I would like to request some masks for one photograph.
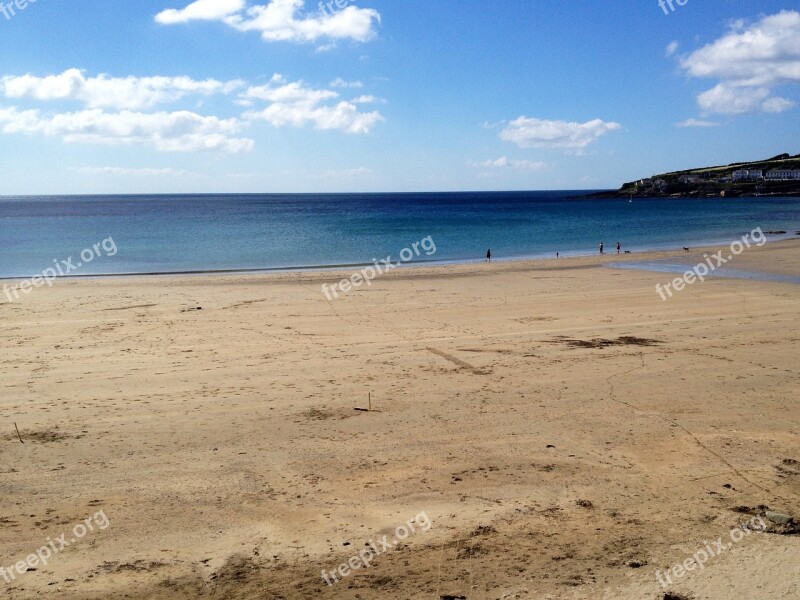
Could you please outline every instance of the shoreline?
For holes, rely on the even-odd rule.
[[[540,265],[544,263],[560,264],[566,261],[585,260],[609,260],[613,263],[620,262],[639,262],[666,259],[676,256],[686,256],[683,249],[662,248],[658,247],[643,250],[635,249],[629,254],[617,254],[611,246],[612,252],[601,255],[597,253],[562,253],[561,258],[538,256],[503,257],[495,258],[489,263],[480,258],[470,259],[419,260],[393,263],[401,270],[436,269],[476,266],[487,264],[503,265],[512,264]],[[262,276],[274,277],[308,275],[328,275],[339,274],[371,266],[375,263],[349,263],[333,265],[317,265],[297,267],[275,267],[259,269],[202,269],[194,270],[83,274],[59,276],[52,281],[101,280],[144,278],[161,279],[191,277]],[[800,235],[787,234],[768,234],[768,245],[786,242],[800,241]],[[730,242],[709,242],[690,248],[692,253],[709,251],[727,247]],[[20,282],[32,279],[39,274],[32,276],[0,276],[0,283]]]

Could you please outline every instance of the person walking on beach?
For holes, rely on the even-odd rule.
[[[599,251],[602,256],[604,253],[604,244],[602,241],[599,246]]]
[[[616,248],[617,252],[618,256],[619,255],[621,250],[621,246],[620,242],[617,242]]]
[[[491,250],[489,249],[488,248],[486,258],[486,262],[491,262]]]

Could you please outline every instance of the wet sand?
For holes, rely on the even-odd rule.
[[[800,285],[712,278],[662,301],[654,288],[674,275],[604,268],[608,261],[686,259],[684,253],[660,253],[396,270],[330,303],[320,288],[350,273],[142,277],[63,281],[0,307],[2,387],[0,446],[0,565],[8,568],[101,510],[109,521],[9,583],[0,581],[8,598],[277,598],[662,599],[656,571],[665,571],[766,510],[800,516],[800,374]],[[754,532],[668,587],[688,598],[773,600],[800,596],[800,537],[771,523],[768,532]],[[430,520],[429,531],[418,530],[331,587],[321,577],[373,543],[423,512]],[[730,267],[800,276],[800,239],[747,250]]]

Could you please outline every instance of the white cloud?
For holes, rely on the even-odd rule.
[[[266,120],[276,127],[288,126],[303,127],[309,125],[321,130],[339,130],[353,134],[365,134],[385,118],[377,111],[366,112],[359,109],[359,105],[381,101],[373,96],[363,95],[351,101],[342,101],[339,92],[329,89],[313,89],[300,82],[289,82],[278,74],[266,85],[249,87],[238,94],[232,102],[251,108],[241,118],[226,118],[201,115],[191,111],[153,112],[139,110],[163,103],[176,101],[189,95],[229,94],[245,84],[241,81],[220,82],[215,80],[197,81],[187,77],[86,77],[79,69],[70,69],[59,75],[37,77],[32,75],[0,77],[0,95],[19,100],[56,101],[72,100],[83,103],[86,109],[72,112],[47,112],[23,106],[0,106],[0,132],[7,134],[21,133],[58,138],[66,142],[119,145],[124,144],[147,144],[160,151],[186,152],[204,150],[232,153],[246,152],[253,148],[255,141],[236,135],[255,120]]]
[[[607,122],[597,119],[584,123],[562,121],[544,120],[522,116],[507,125],[500,133],[500,139],[514,143],[521,148],[561,148],[582,150],[609,132],[622,128],[620,124],[613,122]]]
[[[744,87],[722,83],[698,96],[697,101],[702,110],[709,113],[717,113],[734,115],[761,110],[769,101],[769,89],[758,87]]]
[[[171,9],[165,10],[155,16],[155,21],[161,24],[172,24],[185,23],[194,20],[205,20],[210,21],[221,20],[241,12],[245,6],[245,0],[197,0],[181,10]]]
[[[483,168],[503,168],[509,166],[509,162],[508,157],[504,156],[495,160],[489,159],[474,165]]]
[[[337,45],[335,42],[330,42],[328,43],[319,45],[316,49],[315,52],[319,54],[326,53],[336,49]]]
[[[256,99],[277,103],[306,103],[317,104],[326,100],[340,97],[338,93],[330,90],[316,90],[304,87],[302,82],[288,82],[281,75],[275,74],[269,84],[262,86],[249,87],[241,96],[245,99],[251,100]]]
[[[92,109],[105,107],[134,110],[153,107],[158,104],[177,101],[189,95],[197,95],[208,96],[216,94],[227,94],[242,86],[244,82],[238,81],[221,82],[213,79],[197,81],[187,77],[132,77],[117,78],[102,74],[96,77],[87,77],[78,69],[72,68],[60,74],[41,77],[28,74],[21,76],[5,76],[0,79],[0,91],[6,98],[21,99],[30,99],[43,101],[62,100],[80,101]]]
[[[684,121],[676,123],[675,124],[676,127],[687,128],[691,128],[695,127],[702,128],[709,128],[719,126],[722,124],[714,121],[696,119],[694,118],[689,118]]]
[[[672,56],[678,50],[679,46],[679,42],[678,41],[674,41],[669,44],[668,45],[665,50],[665,53],[667,57]]]
[[[749,26],[741,21],[732,24],[727,34],[692,53],[680,61],[681,67],[692,77],[718,79],[720,83],[698,96],[698,105],[706,112],[732,115],[758,111],[783,112],[795,106],[794,101],[773,94],[776,87],[787,84],[800,83],[800,12],[786,10],[776,14],[767,16]]]
[[[796,106],[796,102],[782,97],[770,97],[761,104],[761,107],[765,112],[778,113],[784,112]]]
[[[320,177],[323,179],[361,179],[366,177],[370,177],[374,175],[374,171],[365,167],[354,168],[339,170],[329,170],[322,173]]]
[[[75,169],[70,169],[82,174],[100,176],[133,177],[173,177],[194,176],[197,174],[184,170],[178,170],[171,168],[134,168],[112,167],[82,167]]]
[[[491,159],[476,163],[470,163],[472,167],[482,168],[501,169],[510,168],[522,170],[540,170],[547,167],[546,163],[539,161],[509,159],[507,156],[503,156],[497,159]]]
[[[363,82],[359,81],[346,81],[340,77],[336,79],[330,83],[330,87],[335,88],[357,88],[359,89],[364,87]]]
[[[169,9],[157,14],[155,19],[158,23],[169,25],[197,20],[220,21],[240,31],[258,31],[265,41],[286,41],[300,43],[315,42],[319,40],[341,40],[348,39],[364,43],[376,35],[375,26],[380,23],[381,17],[378,11],[351,5],[330,13],[321,10],[303,11],[306,0],[271,0],[267,3],[246,8],[244,0],[198,0],[179,10]]]
[[[355,104],[371,104],[376,103],[381,101],[373,95],[362,95],[353,99],[352,102]]]
[[[271,103],[265,109],[246,112],[243,117],[248,120],[264,120],[276,127],[290,126],[303,127],[309,124],[320,130],[331,130],[336,129],[352,134],[368,134],[377,123],[385,120],[379,112],[360,112],[354,102],[338,101],[339,94],[331,90],[321,90],[305,87],[303,82],[287,82],[281,75],[275,75],[268,85],[248,88],[242,95],[242,99],[247,101],[262,100]]]
[[[253,140],[233,137],[243,126],[239,119],[222,119],[212,116],[202,116],[189,111],[148,113],[125,111],[117,113],[108,113],[101,109],[94,109],[62,114],[44,115],[38,110],[21,110],[11,107],[0,109],[0,131],[7,134],[22,133],[57,137],[66,142],[74,142],[115,145],[122,144],[147,144],[160,151],[179,151],[184,152],[205,150],[234,153],[250,151],[254,144]]]

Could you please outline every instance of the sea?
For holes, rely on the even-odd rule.
[[[71,276],[298,270],[364,265],[389,258],[398,263],[403,250],[425,239],[434,252],[416,252],[407,264],[481,262],[490,248],[494,260],[535,259],[596,254],[601,241],[608,252],[614,252],[617,242],[631,252],[731,243],[759,226],[764,231],[785,231],[793,237],[800,228],[800,197],[766,197],[697,199],[588,199],[586,191],[527,192],[252,195],[163,195],[0,197],[0,278],[28,278],[54,267]]]

